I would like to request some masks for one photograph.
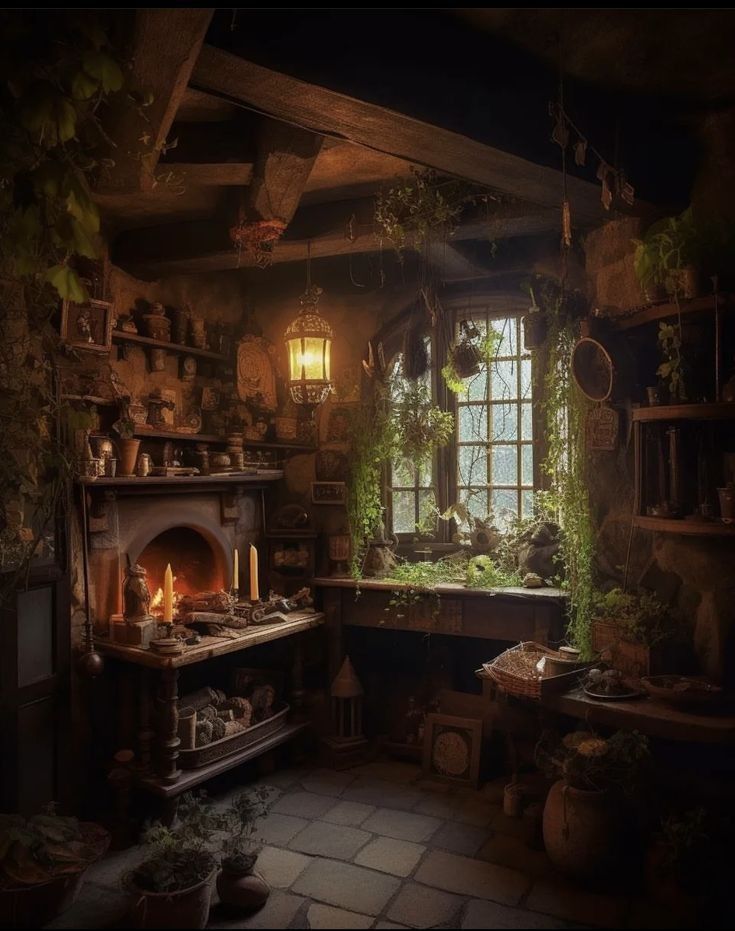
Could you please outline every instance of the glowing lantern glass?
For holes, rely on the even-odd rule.
[[[318,312],[317,303],[322,290],[310,284],[310,261],[307,265],[307,290],[301,298],[301,310],[299,315],[289,326],[284,335],[287,350],[289,367],[289,389],[293,401],[298,404],[313,407],[324,402],[331,390],[331,344],[334,334],[330,325]]]

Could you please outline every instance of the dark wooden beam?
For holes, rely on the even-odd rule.
[[[231,269],[251,264],[246,256],[237,252],[229,240],[228,224],[224,218],[166,224],[120,234],[112,245],[112,261],[142,278],[154,278],[169,274],[185,274]],[[379,239],[374,222],[374,200],[370,198],[352,202],[329,203],[299,208],[285,236],[274,246],[273,264],[306,259],[308,242],[314,258],[350,254],[375,252],[392,247]],[[491,240],[556,232],[559,227],[559,210],[539,210],[525,204],[502,204],[490,216],[473,219],[461,225],[454,235],[453,242],[480,238]]]
[[[397,112],[352,98],[263,67],[211,46],[204,45],[191,78],[192,85],[211,94],[218,94],[281,120],[329,135],[337,135],[347,140],[499,190],[543,206],[552,207],[561,203],[562,179],[560,171],[536,164],[517,156]],[[575,223],[599,222],[605,216],[598,185],[570,176],[566,185]]]
[[[140,111],[128,106],[119,111],[113,108],[105,121],[106,132],[114,144],[110,157],[114,159],[116,165],[100,185],[100,193],[134,192],[152,189],[157,164],[177,112],[186,92],[191,73],[198,56],[213,13],[212,9],[137,9],[132,54],[133,90],[143,95],[152,95],[152,103]]]
[[[257,135],[257,152],[252,180],[245,194],[245,219],[250,220],[278,220],[288,226],[297,209],[303,192],[314,164],[322,146],[323,137],[276,120],[264,119]]]

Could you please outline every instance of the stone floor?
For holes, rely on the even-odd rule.
[[[259,912],[247,918],[225,919],[214,902],[210,915],[210,928],[300,929],[355,928],[557,928],[580,927],[675,928],[677,924],[649,903],[625,893],[613,895],[579,889],[556,874],[544,852],[526,845],[524,819],[510,819],[501,812],[502,780],[487,784],[478,792],[422,779],[418,766],[384,760],[342,772],[313,768],[280,770],[260,782],[272,787],[269,813],[259,824],[264,846],[257,867],[272,887],[270,898]],[[57,928],[125,927],[126,902],[118,878],[141,856],[139,848],[110,855],[90,870],[78,902],[50,926]]]

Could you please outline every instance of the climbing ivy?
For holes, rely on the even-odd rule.
[[[562,529],[561,557],[564,569],[565,584],[570,596],[569,617],[567,638],[587,656],[591,651],[591,619],[594,596],[593,574],[594,538],[586,474],[585,422],[588,403],[574,381],[571,368],[571,353],[578,335],[576,323],[561,312],[558,301],[550,318],[544,386],[543,409],[547,447],[547,456],[541,467],[549,480],[549,489],[541,496],[544,508],[555,517]]]

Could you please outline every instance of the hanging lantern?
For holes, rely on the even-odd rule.
[[[311,285],[310,266],[310,244],[307,256],[307,288],[300,300],[301,306],[300,314],[289,326],[284,335],[287,350],[289,367],[289,388],[291,397],[295,403],[311,407],[321,404],[331,392],[330,369],[331,344],[334,334],[330,324],[318,313],[317,304],[322,289]]]

